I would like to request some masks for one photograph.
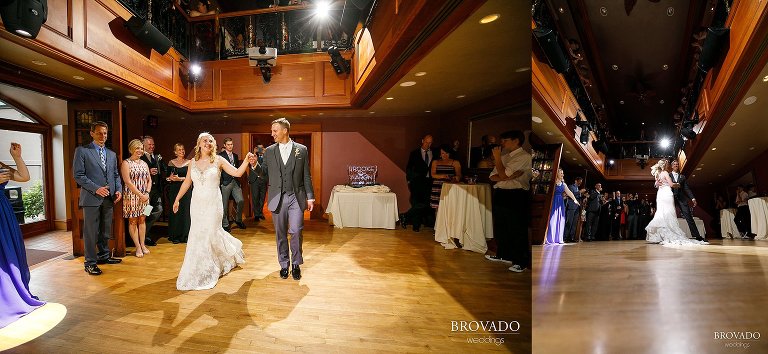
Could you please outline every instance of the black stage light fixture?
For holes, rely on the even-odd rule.
[[[327,49],[331,59],[330,62],[333,68],[337,75],[348,74],[350,71],[350,61],[344,58],[339,51],[337,47],[333,46]]]
[[[154,26],[152,25],[150,21],[144,19],[133,15],[125,24],[125,25],[141,43],[153,49],[164,56],[173,45],[173,43]]]
[[[680,131],[682,136],[688,140],[692,140],[698,135],[693,129],[695,125],[699,123],[699,119],[698,112],[695,112],[693,120],[684,121],[681,127]]]
[[[557,39],[557,33],[551,29],[544,27],[540,27],[533,29],[533,34],[540,46],[543,50],[549,63],[548,64],[557,72],[563,74],[567,72],[569,68],[569,62]]]
[[[588,121],[576,121],[576,125],[580,127],[581,127],[580,140],[581,144],[585,145],[589,143],[590,127],[590,125]]]
[[[2,17],[3,25],[9,32],[22,37],[34,39],[38,34],[42,25],[47,19],[47,10],[48,12],[47,0],[9,0],[4,1],[0,1],[0,17]]]
[[[703,43],[698,66],[701,71],[706,72],[714,66],[717,61],[721,56],[723,48],[728,42],[729,38],[729,28],[709,27],[707,30],[707,35]]]

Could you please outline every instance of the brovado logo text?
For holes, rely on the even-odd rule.
[[[451,332],[476,332],[481,330],[486,332],[495,333],[516,334],[520,329],[520,325],[518,321],[451,321]]]
[[[716,331],[714,334],[714,339],[737,340],[756,340],[760,339],[760,332],[740,332],[732,331],[728,332],[720,331]]]

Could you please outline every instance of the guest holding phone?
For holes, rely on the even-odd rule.
[[[121,175],[124,182],[124,189],[123,216],[129,220],[129,233],[131,238],[136,246],[135,256],[140,258],[150,253],[149,249],[145,246],[146,225],[145,220],[146,217],[145,210],[149,203],[152,181],[148,165],[140,159],[144,153],[142,140],[134,139],[129,143],[128,148],[130,154],[129,158],[124,160],[121,167]]]

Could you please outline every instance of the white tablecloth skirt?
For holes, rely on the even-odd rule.
[[[753,198],[748,200],[751,219],[751,227],[752,233],[756,234],[755,240],[768,240],[768,197],[761,198]]]
[[[694,222],[698,230],[701,237],[704,238],[706,233],[705,228],[703,221],[700,218],[694,217]],[[690,229],[687,222],[684,218],[678,218],[679,227],[690,237],[693,237],[690,231]]]
[[[332,191],[326,212],[329,214],[329,224],[332,224],[339,228],[350,227],[395,229],[395,225],[399,217],[398,213],[397,198],[395,193],[361,193],[347,192],[339,193]]]
[[[736,209],[721,209],[720,212],[721,236],[724,238],[739,238],[739,232],[737,226],[735,222],[735,215]]]
[[[487,250],[486,238],[493,238],[493,232],[491,198],[491,190],[489,184],[478,184],[474,185],[445,183],[442,187],[435,225],[435,240],[448,249],[456,248],[452,239],[457,238],[462,245],[463,249],[484,254]]]

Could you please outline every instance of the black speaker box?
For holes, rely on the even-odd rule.
[[[702,47],[702,50],[699,59],[699,69],[705,72],[712,68],[721,56],[722,49],[729,39],[729,28],[721,28],[709,27],[707,31],[707,36]]]
[[[569,70],[569,62],[565,54],[561,48],[557,40],[557,34],[552,29],[541,27],[533,29],[533,33],[539,44],[546,56],[550,66],[559,73],[563,74]]]
[[[36,38],[42,25],[47,19],[47,0],[7,0],[0,2],[0,15],[2,19],[4,27],[10,32],[23,37],[32,38]]]
[[[148,21],[136,16],[132,16],[126,23],[126,27],[135,35],[140,42],[150,47],[162,55],[166,54],[167,52],[173,45],[170,39],[166,37],[155,27]]]

